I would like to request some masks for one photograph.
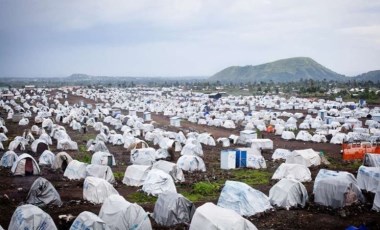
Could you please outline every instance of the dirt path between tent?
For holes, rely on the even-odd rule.
[[[371,229],[380,229],[380,221],[379,214],[370,210],[372,206],[373,196],[366,193],[367,202],[363,204],[338,210],[334,210],[313,204],[312,194],[313,182],[305,183],[311,200],[304,209],[277,210],[259,214],[248,219],[260,229],[321,229],[343,229],[350,225],[359,225],[364,223]],[[83,200],[83,180],[77,181],[71,181],[64,177],[62,172],[55,172],[44,166],[41,175],[53,184],[61,196],[63,207],[43,207],[43,210],[50,214],[59,229],[69,229],[71,223],[66,223],[59,220],[58,215],[69,214],[76,216],[83,211],[90,211],[96,214],[100,211],[101,205],[94,205]],[[0,168],[0,225],[6,229],[13,213],[18,206],[23,203],[32,184],[38,176],[22,177],[15,177],[10,174],[10,169]],[[220,170],[220,150],[227,149],[218,144],[214,147],[204,146],[203,150],[207,173],[185,173],[186,183],[177,184],[177,191],[182,194],[191,193],[195,182],[206,181],[221,183],[227,180],[236,180],[233,171]],[[342,162],[339,145],[314,143],[297,141],[286,141],[272,134],[264,133],[264,138],[268,138],[274,141],[274,148],[286,148],[291,150],[298,149],[312,148],[317,151],[323,151],[325,155],[333,164],[329,166],[324,165],[311,168],[312,175],[314,179],[320,168],[326,168],[349,171],[356,175],[357,163]],[[117,165],[111,169],[117,177],[117,182],[114,186],[118,192],[128,200],[140,204],[147,212],[153,212],[154,206],[154,201],[148,200],[145,196],[141,196],[140,187],[127,186],[121,183],[122,177],[129,163],[129,152],[122,146],[115,146],[107,144],[108,149],[115,155]],[[221,137],[227,137],[232,134],[238,135],[241,127],[233,130],[217,127],[210,127],[191,123],[187,121],[182,121],[180,129],[169,125],[169,117],[151,113],[156,127],[160,127],[166,130],[175,131],[182,130],[185,134],[190,131],[209,132],[216,138]],[[92,156],[86,150],[85,146],[88,140],[96,137],[97,133],[93,128],[89,128],[86,134],[74,131],[67,125],[63,125],[72,139],[77,142],[79,147],[79,151],[67,151],[73,158],[83,161]],[[34,118],[30,118],[30,124],[22,128],[16,123],[6,120],[6,125],[9,131],[7,136],[12,139],[34,124]],[[262,152],[268,168],[262,171],[271,175],[282,162],[271,162],[272,151],[266,151]],[[270,188],[277,182],[271,180],[265,184],[249,184],[250,186],[263,192],[268,196]],[[95,101],[70,94],[66,100],[71,104],[81,101],[94,105]],[[152,220],[153,229],[188,229],[187,225],[181,225],[170,228],[159,226]],[[208,201],[217,203],[218,194],[211,198],[204,198],[195,203],[197,207]],[[16,151],[17,153],[28,152],[38,161],[39,155],[32,153],[29,146],[26,151]],[[50,148],[54,154],[61,152],[56,149],[56,141]],[[2,118],[6,119],[6,114],[4,110],[0,110]],[[179,158],[180,154],[176,152],[174,162]],[[10,141],[2,142],[6,148]],[[255,170],[245,169],[247,173]],[[62,104],[66,99],[61,99]],[[153,143],[148,143],[156,148]]]

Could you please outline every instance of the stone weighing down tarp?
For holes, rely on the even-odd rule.
[[[193,203],[186,198],[180,194],[171,192],[166,192],[159,195],[158,199],[155,204],[154,211],[152,216],[158,224],[166,226],[171,226],[182,223],[190,223],[190,222],[195,211],[195,207]]]
[[[233,210],[243,216],[249,216],[254,215],[257,213],[263,212],[272,208],[270,204],[269,199],[265,194],[255,189],[242,182],[232,181],[226,181],[225,185],[220,195],[217,205],[221,207]]]
[[[197,208],[192,219],[190,226],[190,230],[210,229],[227,230],[257,230],[257,228],[249,221],[241,216],[233,210],[220,207],[212,203],[209,202]]]

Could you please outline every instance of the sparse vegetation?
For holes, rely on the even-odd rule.
[[[121,181],[124,177],[124,172],[115,172],[113,173],[115,180]]]
[[[131,202],[136,203],[155,203],[157,199],[157,197],[147,195],[146,193],[142,192],[135,192],[130,194],[129,194],[126,199]]]
[[[240,169],[232,171],[232,179],[243,182],[249,185],[257,185],[268,184],[272,175],[270,172],[262,170],[255,170]]]

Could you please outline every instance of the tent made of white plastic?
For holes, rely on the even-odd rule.
[[[299,131],[296,137],[296,140],[306,141],[310,141],[312,140],[312,136],[308,131],[302,130],[300,131]]]
[[[83,196],[84,200],[87,200],[93,203],[98,204],[103,203],[105,199],[111,195],[115,194],[119,194],[117,191],[110,183],[103,179],[94,177],[86,177],[83,188]]]
[[[365,191],[376,193],[378,188],[380,188],[380,167],[372,167],[360,166],[358,170],[357,176],[357,180],[359,187],[363,190],[367,190]]]
[[[270,189],[269,194],[269,199],[271,204],[278,207],[282,207],[288,209],[291,207],[295,207],[299,206],[304,207],[308,199],[307,191],[304,185],[300,182],[296,180],[283,178]]]
[[[206,171],[206,167],[204,162],[203,159],[197,156],[191,155],[184,155],[180,157],[179,157],[177,161],[177,166],[184,171],[191,171],[189,172],[197,171],[201,171],[205,172]]]
[[[149,171],[151,170],[152,166],[148,165],[129,165],[126,170],[124,176],[122,183],[123,183],[129,186],[142,186],[146,178]]]
[[[56,230],[57,228],[53,220],[50,216],[50,215],[45,212],[36,206],[30,204],[26,204],[18,207],[17,208],[13,214],[8,228],[9,230],[24,229],[46,229]]]
[[[30,175],[39,175],[40,173],[40,169],[37,163],[34,158],[31,155],[24,153],[20,155],[14,163],[11,169],[12,174],[16,176],[17,175],[23,175],[21,176]]]
[[[291,155],[291,151],[287,149],[277,148],[272,155],[272,159],[275,160],[281,159],[286,160],[287,156]]]
[[[99,217],[95,214],[91,212],[87,211],[84,211],[80,213],[73,222],[70,228],[70,230],[85,230],[89,229],[98,230],[108,230],[109,228],[105,222]]]
[[[54,152],[53,154],[50,150],[46,150],[40,155],[39,160],[39,165],[49,166],[53,165],[55,158]]]
[[[64,172],[64,176],[71,180],[78,180],[86,178],[86,168],[88,164],[77,160],[72,160],[68,165],[65,171]]]
[[[364,202],[364,197],[356,180],[354,176],[350,173],[342,171],[336,171],[321,169],[315,179],[313,190],[314,196],[314,202],[318,204],[326,206],[330,206],[334,208],[338,208],[350,205],[358,201]]]
[[[12,167],[15,161],[16,163],[18,156],[14,151],[8,150],[10,151],[5,152],[2,157],[0,161],[0,166],[3,167]]]
[[[182,223],[190,223],[193,215],[195,211],[195,207],[193,203],[183,196],[181,194],[169,192],[165,192],[160,194],[155,204],[154,211],[152,216],[158,224],[165,226],[171,226]]]
[[[149,171],[145,180],[142,187],[142,190],[148,194],[150,194],[154,196],[156,196],[164,192],[177,192],[173,178],[167,173],[159,169],[153,169]]]
[[[185,178],[182,169],[179,168],[175,163],[163,160],[161,160],[154,163],[152,169],[159,169],[167,173],[172,176],[173,180],[176,182],[184,182],[185,180]]]
[[[311,174],[310,170],[306,166],[298,164],[282,163],[277,169],[273,175],[271,179],[280,180],[284,178],[290,179],[294,179],[301,182],[308,182],[312,180]]]
[[[144,165],[151,165],[155,162],[156,158],[156,152],[154,148],[148,147],[150,148],[146,148],[136,149],[131,150],[131,155],[130,159],[133,164]]]
[[[269,139],[252,139],[251,142],[251,148],[253,148],[265,150],[272,150],[273,148],[273,141]]]
[[[363,165],[370,167],[380,167],[380,154],[372,153],[366,153],[364,157],[364,160]]]
[[[208,229],[229,230],[258,230],[251,222],[246,219],[242,217],[236,212],[230,209],[223,208],[212,203],[208,202],[197,208],[193,216],[190,226],[190,230]]]
[[[147,214],[142,207],[135,203],[133,204],[125,200],[122,196],[118,195],[110,195],[104,202],[101,208],[99,213],[99,217],[108,225],[111,230],[126,229],[135,229],[148,230],[152,229],[150,220]]]
[[[64,152],[60,152],[55,156],[53,166],[52,164],[52,169],[58,170],[56,169],[61,169],[65,170],[68,164],[73,160],[71,156],[68,153]]]
[[[44,205],[52,205],[61,206],[62,202],[59,194],[52,184],[47,180],[45,178],[39,177],[33,183],[30,189],[26,199],[26,203],[35,205],[39,206]]]
[[[92,156],[91,160],[91,164],[102,165],[115,166],[116,164],[115,160],[114,155],[108,152],[95,152]]]
[[[302,150],[295,150],[291,152],[293,153],[289,155],[286,159],[286,163],[299,164],[307,166],[305,167],[317,166],[321,164],[321,158],[318,152],[317,152],[312,149],[306,149]]]
[[[104,179],[110,183],[114,183],[115,181],[115,179],[112,170],[109,166],[105,165],[99,165],[91,164],[86,166],[86,176],[91,176]]]
[[[281,135],[281,138],[287,140],[291,140],[295,139],[295,135],[293,131],[283,131]]]
[[[231,209],[243,216],[251,216],[263,212],[272,208],[270,204],[269,199],[265,194],[257,190],[242,182],[232,181],[227,180],[219,197],[218,203],[217,205],[224,208]]]

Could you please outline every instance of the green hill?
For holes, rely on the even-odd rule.
[[[243,66],[245,67],[235,66],[229,67],[217,73],[209,78],[210,81],[233,82],[254,82],[267,81],[282,82],[297,81],[301,79],[306,79],[321,80],[326,79],[327,81],[332,80],[345,80],[344,76],[332,71],[318,63],[312,59],[307,57],[296,57],[294,58],[284,59],[264,64],[253,66]]]
[[[357,76],[351,79],[353,79],[357,81],[366,81],[379,82],[380,80],[380,70],[374,70],[376,71],[371,71]]]

